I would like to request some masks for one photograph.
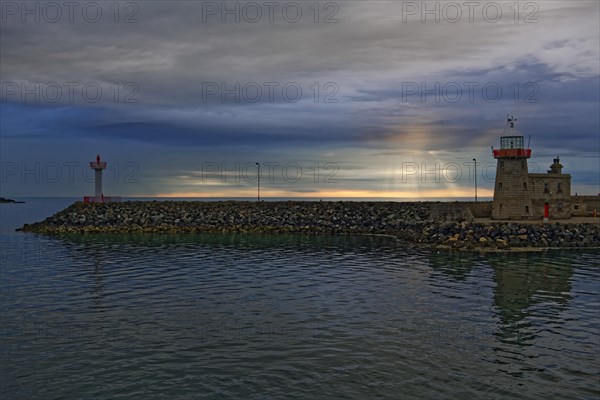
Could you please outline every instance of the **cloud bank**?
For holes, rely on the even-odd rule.
[[[574,191],[593,193],[600,191],[599,52],[599,3],[592,1],[508,2],[393,2],[389,1],[287,2],[190,2],[144,1],[115,3],[82,2],[71,10],[61,3],[31,2],[2,2],[0,46],[2,174],[4,195],[79,195],[90,187],[85,178],[66,179],[65,161],[83,165],[100,153],[114,166],[135,165],[136,182],[122,182],[123,170],[110,189],[124,195],[199,195],[240,196],[253,194],[254,184],[235,164],[278,163],[277,179],[266,181],[266,195],[363,196],[469,196],[473,185],[468,163],[475,157],[483,166],[495,164],[488,148],[497,144],[507,114],[518,116],[520,131],[531,138],[535,164],[544,172],[552,157],[561,154],[566,171],[573,173]],[[316,165],[336,167],[335,182],[314,177]],[[61,165],[61,178],[51,183],[49,167],[53,162]],[[494,184],[479,170],[482,191],[489,194]],[[454,164],[462,166],[458,180],[447,174]],[[302,169],[301,179],[288,179],[294,171]],[[419,165],[419,173],[407,174],[412,164]],[[205,179],[218,164],[219,173]]]

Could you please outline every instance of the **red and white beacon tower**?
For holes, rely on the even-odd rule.
[[[122,197],[116,196],[104,196],[103,192],[102,183],[102,176],[103,170],[107,168],[107,163],[101,160],[99,155],[97,155],[95,163],[94,161],[90,162],[90,166],[95,172],[95,196],[84,196],[84,203],[97,203],[120,202]]]
[[[525,147],[523,136],[518,134],[514,126],[516,119],[508,116],[506,126],[501,141],[501,149],[493,149],[493,157],[498,160],[492,209],[492,219],[523,219],[532,218],[534,211],[532,205],[529,174],[527,161],[531,156],[531,149]],[[507,129],[514,134],[506,135]]]
[[[95,202],[103,202],[102,183],[102,173],[105,168],[106,170],[107,163],[100,160],[100,156],[98,154],[95,162],[90,162],[91,169],[95,170]]]

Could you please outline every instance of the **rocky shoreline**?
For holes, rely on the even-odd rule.
[[[253,202],[229,201],[217,202],[155,201],[94,204],[76,203],[41,222],[25,225],[19,230],[48,234],[115,233],[235,233],[367,234],[389,235],[406,242],[432,247],[466,250],[479,249],[495,250],[559,248],[600,247],[600,225],[579,223],[559,224],[539,224],[512,222],[436,222],[431,219],[430,202],[317,202],[307,201]]]

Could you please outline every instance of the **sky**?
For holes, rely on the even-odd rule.
[[[572,174],[572,194],[600,194],[600,1],[483,1],[479,2],[341,1],[216,2],[212,1],[0,2],[0,144],[2,197],[93,195],[93,174],[88,165],[99,154],[109,164],[104,174],[104,195],[196,197],[255,197],[259,162],[263,197],[331,197],[442,198],[474,196],[475,176],[479,197],[492,197],[496,163],[490,148],[498,145],[509,114],[517,118],[517,129],[531,145],[530,172],[546,172],[554,157],[560,156],[565,172]]]

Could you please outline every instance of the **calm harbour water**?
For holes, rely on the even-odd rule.
[[[5,399],[41,399],[352,398],[434,398],[597,399],[600,395],[600,252],[596,250],[565,251],[536,254],[454,254],[418,250],[384,237],[331,237],[231,235],[83,235],[52,237],[14,232],[15,227],[42,219],[72,203],[70,199],[31,199],[25,204],[0,204],[1,239],[0,300],[0,398]]]

